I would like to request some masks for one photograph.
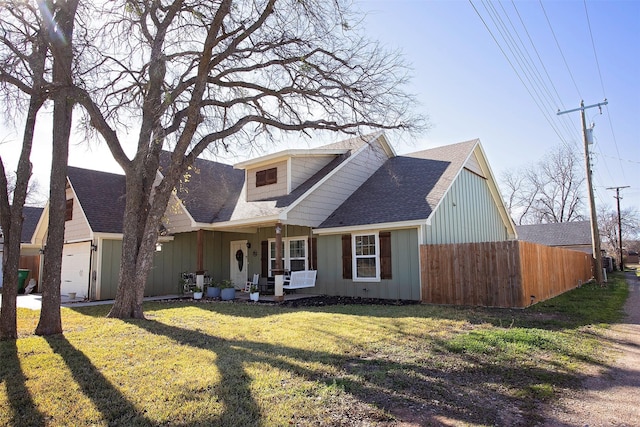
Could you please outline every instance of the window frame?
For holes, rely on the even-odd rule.
[[[283,268],[288,271],[291,271],[291,260],[304,260],[304,270],[308,270],[309,264],[308,254],[309,254],[308,236],[294,236],[292,237],[283,237],[282,242],[284,246],[283,253]],[[268,273],[269,277],[273,276],[272,272],[275,261],[275,253],[271,250],[275,248],[275,238],[268,239]],[[303,257],[290,257],[290,241],[302,241],[303,245],[304,253]]]
[[[379,232],[377,231],[364,231],[366,232],[352,233],[351,238],[352,264],[352,280],[355,282],[381,282],[381,263],[380,256],[381,252]],[[363,237],[366,236],[374,236],[375,251],[375,255],[358,255],[356,241],[358,237]],[[370,276],[366,277],[358,277],[358,259],[375,259],[375,277]]]

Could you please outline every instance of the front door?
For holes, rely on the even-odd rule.
[[[247,272],[247,263],[248,259],[247,252],[247,240],[242,240],[240,241],[232,241],[230,244],[230,278],[233,282],[236,289],[243,289],[248,277]]]

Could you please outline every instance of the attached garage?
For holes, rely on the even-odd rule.
[[[90,276],[91,242],[85,242],[64,244],[61,271],[61,295],[67,295],[70,293],[75,293],[77,298],[86,298],[88,290]]]

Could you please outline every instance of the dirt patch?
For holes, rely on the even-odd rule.
[[[420,304],[420,301],[400,300],[390,300],[370,298],[335,296],[315,296],[312,297],[286,301],[279,303],[279,305],[287,307],[312,307],[338,305],[390,305],[399,306]]]

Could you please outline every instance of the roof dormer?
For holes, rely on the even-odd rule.
[[[287,150],[236,164],[235,168],[245,170],[245,180],[247,201],[266,200],[288,195],[334,159],[338,156],[347,153],[349,149],[320,149],[297,149]]]

